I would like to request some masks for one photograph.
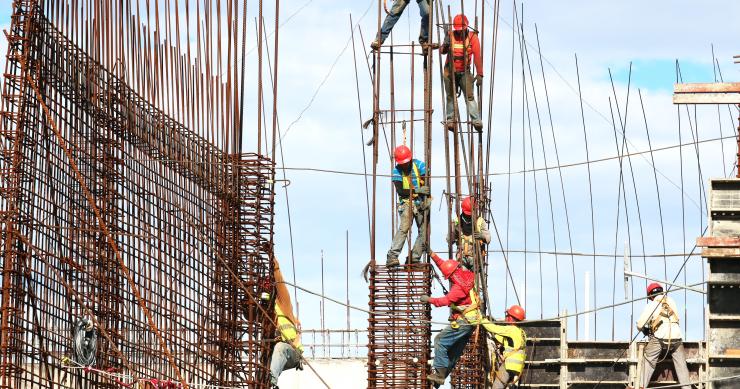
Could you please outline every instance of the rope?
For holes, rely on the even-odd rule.
[[[92,321],[88,318],[81,318],[75,325],[75,331],[73,339],[74,351],[75,356],[81,364],[88,367],[94,365],[96,361],[97,339],[97,332]]]

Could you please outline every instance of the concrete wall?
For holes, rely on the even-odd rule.
[[[357,388],[359,389],[367,387],[367,359],[353,359],[349,360],[329,359],[313,359],[308,362],[328,384],[332,388]],[[304,371],[299,371],[294,369],[286,371],[280,376],[279,383],[280,389],[321,389],[325,387],[308,366],[304,366]]]

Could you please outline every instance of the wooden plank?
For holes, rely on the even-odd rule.
[[[727,93],[674,93],[673,98],[673,103],[676,104],[740,104],[740,92],[729,92]]]
[[[726,83],[678,83],[674,84],[674,93],[740,93],[740,82],[730,82]]]
[[[696,243],[696,245],[700,247],[740,247],[740,237],[698,237]]]

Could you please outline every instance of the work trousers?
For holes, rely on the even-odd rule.
[[[412,249],[410,261],[412,263],[419,262],[423,253],[426,251],[426,241],[428,212],[431,200],[427,199],[414,201],[412,206],[410,201],[405,201],[399,204],[398,211],[400,218],[399,223],[399,227],[393,237],[391,247],[387,254],[387,260],[398,259],[400,253],[403,248],[412,224],[412,218],[415,222],[418,229],[418,235],[416,238]]]
[[[469,325],[463,320],[458,320],[459,327],[457,329],[450,326],[445,327],[434,339],[434,357],[433,366],[435,369],[444,368],[448,369],[448,373],[452,371],[462,354],[467,343],[477,326]]]
[[[509,371],[505,369],[503,361],[497,362],[497,367],[495,379],[492,388],[495,389],[505,389],[512,377]]]
[[[393,28],[401,16],[407,5],[409,4],[410,0],[395,0],[385,19],[381,28],[379,39],[381,43],[385,41]],[[419,12],[421,17],[421,21],[419,41],[421,43],[428,43],[428,28],[429,18],[430,0],[416,0],[419,8]]]
[[[685,354],[681,339],[677,339],[667,340],[659,339],[654,336],[650,336],[649,340],[644,350],[643,365],[643,371],[641,383],[641,387],[648,387],[657,363],[661,360],[672,356],[674,366],[679,384],[683,384],[682,389],[691,389],[690,378],[685,356]]]
[[[455,89],[453,89],[452,79],[450,76],[450,64],[444,68],[443,77],[446,93],[446,119],[449,121],[454,120],[455,115],[455,106],[457,99],[457,89],[461,89],[465,97],[467,104],[467,111],[472,121],[480,120],[480,116],[477,104],[475,100],[475,91],[473,85],[473,76],[469,69],[462,72],[454,72],[455,82]],[[459,117],[462,117],[462,112],[458,110]]]
[[[278,382],[278,378],[283,371],[299,367],[301,358],[297,350],[289,344],[284,342],[278,342],[274,347],[270,365],[271,378],[271,385],[276,386]]]

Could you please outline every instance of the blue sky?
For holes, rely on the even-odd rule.
[[[570,251],[561,192],[567,197],[574,252],[592,253],[592,235],[596,241],[596,253],[614,254],[620,259],[585,256],[563,256],[512,253],[509,257],[521,295],[525,296],[530,317],[553,316],[560,311],[583,311],[586,270],[597,289],[594,307],[625,299],[619,271],[626,241],[633,253],[654,254],[662,253],[664,234],[668,254],[690,251],[707,218],[697,205],[704,202],[699,182],[728,174],[735,149],[731,140],[664,151],[638,155],[622,162],[634,169],[625,173],[628,214],[617,214],[617,199],[620,195],[619,159],[591,164],[595,226],[592,230],[587,165],[563,168],[563,190],[555,170],[534,174],[512,174],[509,185],[507,172],[555,165],[553,141],[540,142],[535,107],[540,111],[545,136],[551,132],[543,99],[544,86],[534,48],[534,24],[538,30],[546,63],[544,68],[561,165],[586,161],[574,58],[578,54],[582,92],[586,102],[585,117],[591,160],[617,155],[609,105],[612,98],[608,69],[613,72],[621,115],[625,113],[629,62],[633,65],[626,131],[630,152],[649,149],[637,89],[642,93],[653,148],[689,142],[696,133],[700,140],[733,134],[737,112],[705,107],[698,108],[698,127],[687,125],[694,112],[677,111],[670,100],[677,59],[686,81],[713,81],[711,44],[727,81],[740,79],[732,58],[740,28],[732,17],[740,12],[740,4],[710,1],[700,8],[692,1],[592,1],[567,8],[556,2],[538,0],[525,3],[524,27],[538,100],[537,107],[529,90],[530,120],[522,119],[522,81],[518,44],[512,49],[512,2],[502,2],[502,22],[499,42],[493,116],[485,109],[484,118],[493,120],[492,179],[494,217],[504,246],[512,250]],[[371,1],[294,0],[281,3],[283,16],[296,14],[281,30],[279,117],[283,129],[297,120],[284,140],[285,167],[315,168],[362,172],[363,164],[360,123],[371,115],[371,87],[359,41],[358,48],[361,117],[358,112],[351,44],[347,50],[350,12],[361,28],[366,46],[376,27],[375,7],[362,19]],[[358,274],[369,258],[364,180],[359,176],[288,170],[297,282],[310,290],[321,290],[320,258],[323,250],[326,295],[345,300],[345,232],[349,232],[349,300],[355,305],[366,307],[368,288]],[[630,336],[630,314],[643,306],[640,302],[614,310],[603,311],[591,319],[591,337],[624,339]],[[501,254],[491,255],[490,293],[497,316],[512,300],[513,287],[506,283]],[[390,185],[381,177],[379,189],[377,261],[383,261],[391,233]],[[285,192],[279,191],[276,212],[276,252],[286,269],[291,267]],[[435,72],[433,174],[444,175],[439,80]],[[688,307],[684,315],[689,339],[702,338],[703,328],[697,316],[703,308],[701,296],[680,293],[679,303]],[[664,267],[662,259],[632,259],[635,270],[673,279],[684,259],[671,257]],[[432,247],[443,247],[446,214],[437,210],[445,180],[433,179]],[[298,291],[301,318],[304,328],[319,328],[319,298]],[[394,29],[394,40],[409,41],[417,36],[418,12],[413,3]],[[410,105],[409,70],[397,70],[396,90],[400,108]],[[345,327],[345,308],[327,302],[326,327]],[[702,280],[702,260],[693,257],[679,277],[678,282]],[[0,6],[0,27],[8,28],[9,2]],[[581,316],[577,335],[574,320],[569,320],[571,338],[586,336]],[[365,314],[352,312],[352,327],[366,328]],[[253,101],[245,101],[247,120],[256,121]],[[388,154],[381,155],[380,172],[390,172]],[[254,90],[254,55],[247,70],[253,76],[246,90]],[[323,79],[327,78],[311,106],[301,116]],[[634,282],[632,294],[638,298],[644,282]],[[661,197],[662,233],[656,192],[656,180]],[[444,321],[447,311],[435,310],[435,319]],[[402,57],[396,69],[410,69]],[[696,160],[697,149],[702,168],[700,181]],[[459,2],[443,1],[456,12]],[[487,73],[492,59],[487,55],[484,66]],[[421,94],[415,95],[415,107],[421,106]],[[516,57],[511,80],[512,52]],[[500,249],[495,237],[491,249]],[[552,196],[546,195],[549,179]],[[652,163],[660,173],[653,175]],[[4,36],[0,48],[5,53]]]

